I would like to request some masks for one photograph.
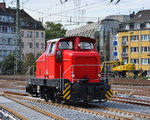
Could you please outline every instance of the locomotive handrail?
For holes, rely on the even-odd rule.
[[[82,65],[81,64],[77,65],[72,65],[68,67],[70,68],[66,69],[66,70],[63,74],[63,78],[64,80],[64,76],[67,71],[71,68],[75,66],[100,66],[100,64],[92,64],[88,65],[90,64],[86,64]]]
[[[33,64],[32,66],[28,66],[28,69],[25,75],[26,75],[26,80],[30,81],[29,80],[29,79],[31,75],[31,73],[30,75],[32,68],[33,70],[32,72],[34,73],[34,68]],[[32,75],[34,76],[34,74]]]
[[[69,70],[70,69],[76,66],[99,66],[100,68],[100,64],[75,64],[77,65],[72,65],[68,67],[69,68],[65,70],[67,71],[64,71],[62,78],[63,81],[62,81],[64,85],[64,76]],[[77,80],[79,79],[75,79],[71,78],[74,80],[72,81]],[[90,79],[93,80],[100,80],[98,79]],[[72,71],[74,71],[73,69]],[[81,78],[80,80],[82,80]],[[64,89],[63,87],[62,89]],[[99,70],[99,72],[100,72],[100,71]]]

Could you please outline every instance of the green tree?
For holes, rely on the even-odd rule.
[[[27,72],[29,67],[32,66],[34,66],[35,69],[35,59],[36,61],[34,54],[32,53],[27,53],[24,58],[23,65],[23,70],[22,70],[24,75],[25,73],[26,75],[26,71]]]
[[[46,22],[44,26],[46,30],[45,35],[46,33],[46,41],[50,39],[58,38],[66,36],[65,35],[67,30],[64,28],[62,24],[58,23],[56,24],[52,22]]]
[[[6,57],[5,57],[4,61],[2,63],[1,70],[3,75],[13,75],[14,73],[14,59],[15,61],[14,57],[15,59],[14,55],[10,55]]]

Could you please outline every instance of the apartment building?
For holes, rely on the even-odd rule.
[[[130,20],[130,16],[128,15],[110,15],[112,16],[108,16],[104,19],[97,22],[88,22],[87,25],[85,25],[75,29],[67,31],[66,36],[77,36],[75,35],[89,37],[96,39],[96,41],[97,49],[101,56],[101,62],[106,61],[114,60],[119,59],[115,56],[117,56],[116,52],[112,53],[116,45],[115,41],[113,44],[113,41],[116,37],[117,31],[118,33],[119,26],[122,22],[126,22],[126,21]]]
[[[131,20],[124,24],[117,35],[117,40],[115,41],[119,42],[115,45],[117,46],[116,50],[118,53],[118,59],[123,61],[126,63],[134,63],[136,66],[136,70],[142,69],[143,71],[147,72],[148,75],[150,75],[150,10],[144,10],[140,11],[136,14],[135,14]]]
[[[38,21],[34,19],[27,13],[23,10],[20,10],[20,18],[21,30],[22,48],[22,56],[25,56],[27,52],[28,53],[32,53],[35,55],[39,53],[42,53],[45,49],[45,30],[41,22]],[[13,54],[16,48],[16,10],[15,8],[6,8],[6,4],[4,3],[0,3],[0,62],[4,60],[4,57],[10,55],[8,54]]]
[[[96,42],[98,52],[101,54],[101,59],[102,63],[104,61],[108,61],[112,59],[112,46],[113,36],[114,38],[116,34],[118,29],[119,29],[119,23],[121,23],[117,20],[109,19],[104,19],[98,22],[90,23],[88,23],[88,24],[78,28],[71,30],[67,31],[66,36],[83,36],[92,38],[96,39],[97,44]]]

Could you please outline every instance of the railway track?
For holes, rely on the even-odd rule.
[[[132,99],[134,98],[126,98],[114,96],[112,97],[118,99],[133,101],[136,102],[146,103],[144,104],[150,104],[150,101],[148,100],[134,99],[136,98]]]
[[[150,81],[148,80],[147,80],[133,79],[125,77],[124,78],[116,77],[114,78],[110,78],[109,83],[115,85],[126,85],[139,86],[150,86]]]
[[[112,97],[114,98],[110,98],[109,101],[117,102],[129,104],[138,105],[148,107],[150,107],[150,105],[149,101],[142,100],[134,99],[127,98],[117,97]]]
[[[26,120],[30,120],[25,117],[21,115],[7,107],[1,104],[0,105],[0,113],[4,115],[2,116],[6,116],[8,119],[8,117],[12,119]]]
[[[133,91],[136,90],[134,91],[146,92],[150,92],[150,87],[145,88],[138,86],[123,86],[115,85],[110,86],[113,88],[111,89],[117,89],[115,90],[120,89],[128,89],[132,91]]]
[[[41,109],[26,103],[20,101],[16,99],[14,98],[16,97],[12,97],[8,95],[5,95],[3,96],[11,100],[24,106],[36,111],[45,115],[56,120],[64,120],[64,118],[60,118],[62,117],[56,115],[52,113],[50,113]]]
[[[28,101],[37,102],[42,104],[46,104],[59,107],[62,109],[62,108],[74,110],[87,113],[97,115],[106,117],[119,120],[132,120],[132,119],[128,117],[124,117],[111,114],[106,113],[93,110],[92,110],[85,108],[73,106],[67,105],[58,104],[49,102],[47,102],[40,100],[28,98],[17,96],[10,96],[9,94],[9,97],[19,99],[23,99]],[[109,111],[112,111],[118,113],[122,113],[126,115],[126,114],[128,115],[132,115],[138,117],[149,119],[150,119],[150,116],[148,115],[138,113],[125,111],[123,110],[115,109],[107,107],[98,106],[94,106],[94,105],[91,107],[101,109]]]
[[[121,90],[113,89],[113,92],[114,90],[116,94],[131,94],[131,93],[135,95],[146,97],[150,97],[150,92],[141,92],[137,91],[125,90]]]
[[[131,115],[138,117],[149,119],[150,119],[150,115],[145,115],[147,114],[138,113],[129,111],[119,110],[121,109],[116,109],[108,107],[100,106],[94,105],[90,105],[91,107],[105,110],[115,112],[126,114]]]

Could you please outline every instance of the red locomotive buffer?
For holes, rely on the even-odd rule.
[[[49,40],[47,43],[47,48],[45,52],[40,56],[36,62],[36,78],[33,78],[29,79],[28,86],[27,84],[26,91],[31,94],[39,96],[47,101],[50,100],[54,102],[93,102],[98,101],[100,102],[105,101],[110,97],[112,96],[112,92],[106,80],[101,80],[100,77],[100,58],[99,54],[96,50],[95,40],[87,37],[82,37],[77,36],[73,37],[68,37],[59,39]]]

